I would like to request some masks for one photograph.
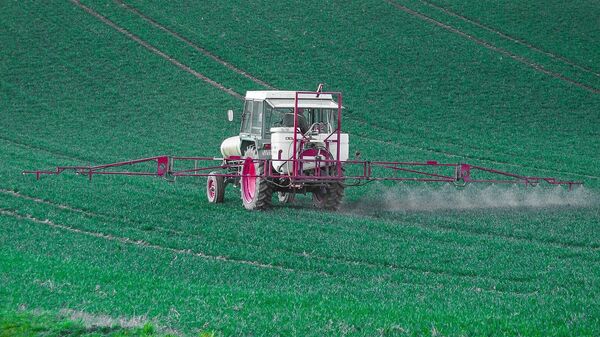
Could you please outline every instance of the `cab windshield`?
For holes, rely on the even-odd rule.
[[[313,127],[313,132],[326,133],[332,133],[337,127],[337,109],[325,108],[299,108],[299,114],[301,113],[310,127]],[[294,108],[273,108],[266,104],[265,105],[265,134],[266,136],[270,135],[270,128],[275,127],[293,127],[293,118]],[[318,124],[318,128],[312,126]]]

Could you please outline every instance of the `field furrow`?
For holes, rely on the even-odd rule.
[[[548,75],[560,80],[567,82],[589,91],[595,94],[600,94],[600,89],[591,86],[571,78],[547,69],[543,66],[521,56],[514,54],[509,51],[494,45],[489,42],[469,34],[453,26],[436,20],[424,14],[402,5],[394,1],[389,0],[388,3],[401,10],[420,19],[436,25],[453,33],[457,34],[478,44],[490,50],[508,57],[546,75]]]
[[[426,4],[451,16],[459,18],[462,20],[509,40],[513,42],[524,46],[535,52],[541,53],[585,72],[587,72],[595,76],[600,76],[600,73],[589,67],[579,64],[574,61],[562,56],[534,45],[526,40],[508,34],[498,29],[485,24],[481,22],[465,16],[430,1],[420,0],[419,1]]]

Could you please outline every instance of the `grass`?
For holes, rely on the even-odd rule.
[[[465,16],[470,16],[487,25],[499,27],[506,33],[516,38],[531,42],[544,50],[570,60],[576,64],[597,73],[599,69],[594,61],[598,55],[598,50],[593,47],[593,41],[598,39],[598,30],[593,27],[587,19],[589,14],[597,11],[596,4],[590,0],[566,5],[558,1],[521,3],[509,1],[496,2],[492,3],[488,1],[466,4],[460,4],[442,0],[430,2],[449,9],[458,11]],[[578,48],[572,48],[575,44]]]
[[[316,212],[303,197],[296,206],[255,213],[242,210],[237,190],[229,189],[223,205],[209,205],[203,200],[203,181],[179,180],[174,185],[158,179],[99,177],[90,182],[71,174],[35,181],[20,170],[66,164],[99,163],[158,154],[217,155],[220,141],[236,132],[236,125],[225,123],[225,110],[242,106],[238,100],[183,71],[68,2],[45,5],[32,2],[2,3],[0,66],[0,108],[3,126],[0,144],[0,321],[31,331],[40,324],[48,335],[70,324],[74,333],[129,333],[143,335],[140,330],[88,331],[80,323],[65,323],[56,316],[63,310],[110,317],[148,317],[159,331],[172,329],[183,335],[427,335],[598,335],[600,323],[598,252],[599,125],[598,95],[540,72],[400,10],[386,2],[361,2],[318,5],[215,2],[202,4],[127,2],[175,32],[280,89],[313,88],[318,81],[345,93],[345,129],[351,134],[352,146],[368,158],[465,161],[521,172],[585,180],[585,206],[413,209],[384,206],[405,202],[409,192],[437,193],[452,200],[454,193],[471,193],[409,184],[396,188],[384,184],[349,190],[341,213]],[[193,69],[240,93],[258,86],[162,31],[114,1],[84,2],[88,6]],[[441,12],[423,2],[397,2],[594,87],[598,81],[584,72]],[[575,54],[582,42],[563,33],[568,44],[557,50],[531,33],[531,28],[510,25],[482,10],[451,8],[511,34],[518,28],[530,42],[584,64]],[[22,306],[55,314],[41,317],[17,312]],[[553,24],[541,16],[535,27]]]
[[[5,337],[21,337],[36,336],[59,337],[97,337],[101,336],[120,337],[150,337],[171,336],[161,333],[157,333],[152,325],[148,323],[142,326],[134,328],[123,328],[119,326],[113,326],[105,324],[87,326],[83,321],[70,319],[60,316],[48,314],[34,314],[26,312],[0,312],[0,336]]]

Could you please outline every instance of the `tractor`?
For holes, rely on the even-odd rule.
[[[223,141],[220,148],[223,159],[223,166],[228,168],[228,176],[214,172],[208,176],[206,190],[207,198],[210,203],[223,203],[225,188],[229,183],[239,187],[243,204],[246,209],[252,210],[269,208],[272,203],[272,196],[275,192],[280,203],[292,203],[296,194],[312,193],[313,204],[320,209],[335,210],[339,207],[344,194],[344,183],[342,179],[343,162],[347,160],[349,151],[348,134],[340,132],[341,96],[335,97],[335,93],[305,93],[293,91],[247,91],[245,98],[239,135],[228,138]],[[233,111],[229,110],[228,115],[230,122],[233,118]]]

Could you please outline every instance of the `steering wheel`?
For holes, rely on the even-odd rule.
[[[323,122],[316,122],[311,125],[305,134],[306,135],[310,134],[311,132],[322,133],[322,131],[327,129],[327,124]]]

